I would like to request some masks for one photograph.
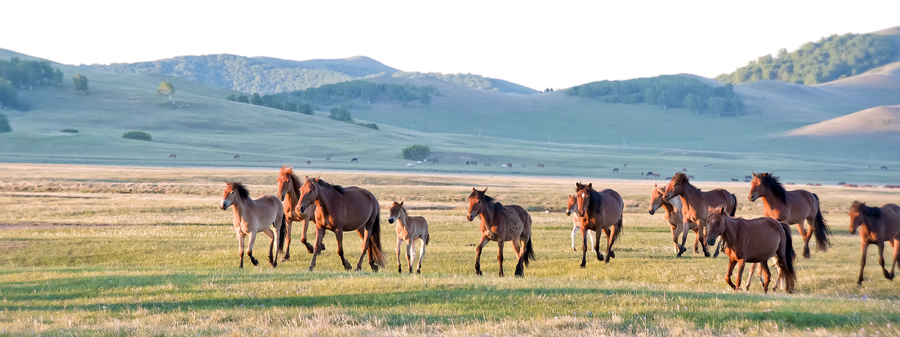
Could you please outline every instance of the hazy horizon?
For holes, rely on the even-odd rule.
[[[752,5],[711,1],[596,4],[591,2],[562,2],[547,6],[514,2],[494,3],[466,2],[440,3],[399,2],[298,3],[266,2],[249,8],[239,3],[182,3],[164,0],[139,4],[108,1],[69,2],[33,1],[5,5],[11,13],[42,13],[38,24],[29,14],[8,17],[0,25],[19,34],[5,36],[0,47],[66,64],[101,64],[149,61],[179,56],[226,53],[252,57],[264,56],[295,60],[326,59],[366,56],[403,71],[470,73],[515,82],[535,89],[568,87],[602,79],[623,79],[679,73],[690,73],[710,77],[733,70],[758,57],[785,48],[793,51],[803,43],[833,34],[866,33],[900,25],[893,13],[900,12],[900,2],[862,1],[853,3],[856,8],[878,8],[850,18],[845,7],[820,3],[757,2]],[[49,7],[56,9],[48,13],[40,12]]]

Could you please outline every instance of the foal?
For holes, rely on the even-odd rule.
[[[576,213],[577,211],[577,197],[573,195],[569,195],[567,201],[566,216],[571,215],[573,219],[574,226],[571,235],[571,246],[573,251],[577,251],[575,244],[576,234],[580,232],[581,228],[581,223]],[[592,252],[594,251],[595,240],[596,236],[596,232],[590,229],[587,233],[591,241],[591,246],[589,247]],[[607,237],[609,234],[607,228]],[[593,232],[593,236],[591,236],[591,232]]]
[[[269,262],[273,267],[277,267],[277,256],[284,247],[284,239],[286,235],[286,227],[282,203],[274,196],[266,195],[254,200],[250,198],[248,190],[239,182],[227,183],[223,193],[223,198],[219,207],[224,210],[233,205],[234,214],[233,223],[239,243],[240,253],[240,268],[243,268],[244,254],[244,245],[245,237],[249,234],[250,240],[246,252],[254,266],[258,265],[258,260],[251,255],[257,232],[264,232],[271,240],[269,248]],[[277,240],[278,246],[273,257],[273,246]],[[270,225],[274,225],[276,229],[275,233],[271,230]]]
[[[400,257],[400,251],[401,243],[405,241],[407,243],[406,252],[407,261],[410,273],[412,273],[412,261],[415,260],[415,244],[416,240],[422,240],[416,274],[420,273],[422,263],[425,253],[425,246],[429,244],[430,238],[427,222],[424,217],[418,216],[409,216],[403,206],[403,202],[393,202],[390,211],[389,223],[394,223],[396,220],[397,243],[395,251],[397,255],[398,268],[398,272],[402,274],[402,267]]]

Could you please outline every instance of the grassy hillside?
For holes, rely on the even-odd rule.
[[[851,114],[793,130],[787,133],[787,135],[794,136],[873,136],[878,135],[896,137],[900,136],[900,105],[893,106],[881,106],[864,110]]]
[[[363,77],[382,73],[390,75],[398,71],[398,70],[368,57],[362,56],[356,56],[340,59],[315,59],[303,61],[288,60],[269,57],[253,57],[251,58],[273,66],[277,68],[317,69],[324,69],[345,74],[351,77]]]

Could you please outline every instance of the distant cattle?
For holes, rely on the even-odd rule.
[[[629,164],[625,163],[624,162],[623,167],[627,167],[628,165]]]
[[[815,185],[811,183],[807,183],[806,186],[813,186]]]
[[[845,182],[838,182],[837,185],[844,185],[847,183]]]
[[[731,178],[730,177],[731,181],[735,182],[739,182],[740,180],[735,178]]]
[[[350,162],[358,162],[358,159],[356,158],[352,158]]]
[[[887,170],[889,169],[885,166],[881,166],[881,168],[879,169],[883,170]]]
[[[176,154],[171,154],[170,153],[169,158],[177,158]]]
[[[484,166],[491,166],[491,163],[490,162],[486,162],[485,161]]]
[[[538,164],[537,167],[542,168],[544,168],[544,164]]]
[[[619,169],[618,168],[614,168],[613,171],[613,173],[618,173],[619,171]]]
[[[864,185],[863,184],[862,188],[876,188],[872,185],[868,184]]]
[[[503,164],[502,163],[501,168],[507,168],[510,167],[506,165],[508,164]]]
[[[853,184],[845,184],[841,186],[843,187],[854,188],[858,187],[857,185]]]
[[[687,171],[686,167],[685,169],[684,167],[682,170],[683,173],[686,173]]]
[[[506,166],[511,168],[512,166],[513,168],[513,164],[510,163],[506,163]]]
[[[326,157],[325,161],[331,161],[331,158],[330,157]]]
[[[311,161],[307,160],[309,161],[306,161],[306,164],[309,165],[311,164]]]
[[[240,155],[234,155],[233,159],[240,159]]]
[[[413,167],[415,165],[412,163],[407,163],[406,167],[407,166],[409,168]]]
[[[785,183],[785,185],[795,185],[795,183],[791,182],[787,182],[789,183]]]
[[[744,177],[744,182],[751,182],[753,178],[753,177],[748,175]]]

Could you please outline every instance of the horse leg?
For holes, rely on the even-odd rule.
[[[694,248],[694,252],[695,254],[699,253],[699,246],[701,246],[699,228],[698,228],[694,230],[695,236]],[[685,231],[685,235],[684,233],[685,239],[687,236],[687,231]]]
[[[284,240],[284,245],[285,253],[283,257],[282,262],[287,262],[290,258],[290,248],[292,228],[292,222],[291,218],[287,215],[285,215],[286,234]]]
[[[325,229],[317,226],[316,231],[316,249],[314,250],[310,265],[308,269],[309,271],[313,271],[316,263],[317,256],[319,255],[320,251],[318,248],[318,244],[322,242],[325,232],[324,234]],[[342,240],[338,239],[338,245],[340,246],[341,241]]]
[[[731,280],[734,268],[737,264],[737,260],[735,260],[729,259],[728,271],[727,272],[725,279],[726,283],[733,289],[736,289],[736,287],[732,281],[733,280]]]
[[[420,274],[422,263],[425,253],[425,248],[426,244],[424,239],[423,238],[421,244],[420,249],[420,253],[416,270],[416,274]]]
[[[613,252],[612,247],[615,242],[614,238],[617,234],[618,227],[614,225],[609,228],[604,230],[606,232],[608,241],[607,248],[607,254],[606,258],[604,262],[607,263],[611,260],[610,259],[615,257],[615,253]]]
[[[504,241],[503,241],[499,239],[497,240],[498,244],[498,253],[497,257],[499,268],[499,276],[502,277],[504,276],[503,271],[503,255]]]
[[[395,249],[396,257],[397,257],[398,273],[402,274],[402,266],[400,256],[400,249],[402,242],[404,242],[402,240],[398,235],[397,242]]]
[[[595,231],[594,230],[592,235],[590,230],[587,233],[589,238],[591,239],[591,243],[592,251],[597,251],[596,244],[597,237],[598,233]]]
[[[764,293],[768,293],[769,286],[771,279],[771,272],[768,265],[767,261],[758,264],[760,269],[760,277],[763,282]],[[748,278],[748,284],[751,282]]]
[[[809,240],[812,235],[812,231],[807,232],[807,231],[803,225],[802,221],[797,224],[798,230],[799,233],[804,242],[803,258],[810,258]]]
[[[900,249],[900,239],[896,239],[889,241],[891,246],[893,250],[893,254],[892,258],[893,258],[891,266],[891,277],[888,279],[892,281],[895,275],[895,265],[900,265],[900,261],[898,261],[898,258],[900,258],[900,252],[898,252],[898,249]]]
[[[339,228],[334,231],[337,242],[338,254],[341,260],[342,265],[345,270],[350,270],[352,267],[350,263],[346,259],[344,255],[343,245],[342,241],[343,237],[343,231]],[[317,242],[315,249],[319,249]]]
[[[268,228],[262,232],[270,238],[269,253],[268,257],[270,265],[274,267],[278,266],[277,265],[276,257],[273,254],[273,250],[275,243],[275,237],[271,229],[269,228]]]
[[[358,232],[362,231],[361,236],[363,241],[362,252],[360,257],[356,269],[353,271],[361,271],[361,266],[364,259],[367,253],[369,246],[369,237],[371,234],[371,230],[367,229],[361,228]],[[372,262],[372,256],[370,256],[370,265],[375,266]]]
[[[309,253],[313,253],[314,251],[314,247],[310,244],[307,241],[307,230],[309,221],[307,218],[306,220],[302,220],[304,221],[303,228],[301,235],[301,243],[305,245]],[[288,227],[289,232],[287,233],[290,233],[290,228],[292,227]],[[290,238],[290,235],[287,237]]]
[[[677,239],[678,235],[676,231],[676,227],[672,225],[670,225],[670,234],[671,234],[674,247],[674,251],[680,258],[680,248],[678,244]]]
[[[705,227],[705,221],[703,220],[698,220],[698,235],[700,236],[701,246],[705,257],[710,257],[711,255],[709,252],[709,247],[706,238],[706,234],[704,229]]]
[[[476,246],[476,259],[475,266],[476,274],[480,276],[482,273],[480,267],[480,260],[483,248],[486,244],[490,241],[488,237],[483,236],[480,243]]]
[[[722,247],[723,243],[724,240],[722,238],[718,238],[717,240],[718,242],[714,253],[712,257],[715,258],[718,256],[720,251],[724,251],[724,248]]]
[[[239,268],[243,268],[244,254],[244,249],[245,235],[238,229],[237,231],[236,229],[236,234],[239,244],[240,257],[240,261]]]
[[[745,289],[745,290],[749,291],[749,289],[752,283],[752,279],[758,267],[758,263],[752,263],[750,267],[750,273],[747,279],[747,285]],[[760,280],[762,283],[762,273],[760,270]]]
[[[680,232],[682,236],[681,244],[680,244],[678,256],[680,257],[683,253],[687,251],[685,244],[689,230],[689,224],[687,223],[682,222],[682,223],[679,228],[678,226],[676,229],[680,228]],[[676,236],[679,232],[677,229],[676,231]]]
[[[861,244],[861,253],[862,251],[860,266],[859,276],[858,278],[857,285],[861,285],[863,280],[863,272],[866,262],[866,258],[868,246],[869,245],[864,239]]]
[[[575,246],[576,233],[578,233],[580,229],[580,227],[577,223],[574,217],[573,218],[573,222],[575,222],[575,224],[573,227],[571,235],[571,246],[573,250],[573,251],[577,251],[576,247]]]
[[[586,253],[588,248],[587,247],[587,229],[583,227],[581,227],[582,241],[582,253],[583,251],[582,261],[580,265],[581,268],[585,268],[586,264]]]
[[[524,276],[524,249],[520,249],[519,242],[518,238],[511,241],[515,253],[518,258],[514,274],[515,276],[522,277]]]
[[[890,274],[885,267],[885,261],[883,253],[884,247],[884,242],[878,242],[876,244],[878,248],[878,252],[879,262],[883,272],[884,277],[889,280],[893,279],[893,275]]]
[[[247,254],[250,259],[251,263],[255,266],[258,266],[258,260],[252,255],[253,245],[254,245],[257,234],[254,230],[251,230],[249,242],[247,250]]]
[[[411,239],[407,241],[407,252],[406,257],[407,255],[407,262],[410,275],[411,274],[413,270],[413,262],[415,259],[415,239]]]

